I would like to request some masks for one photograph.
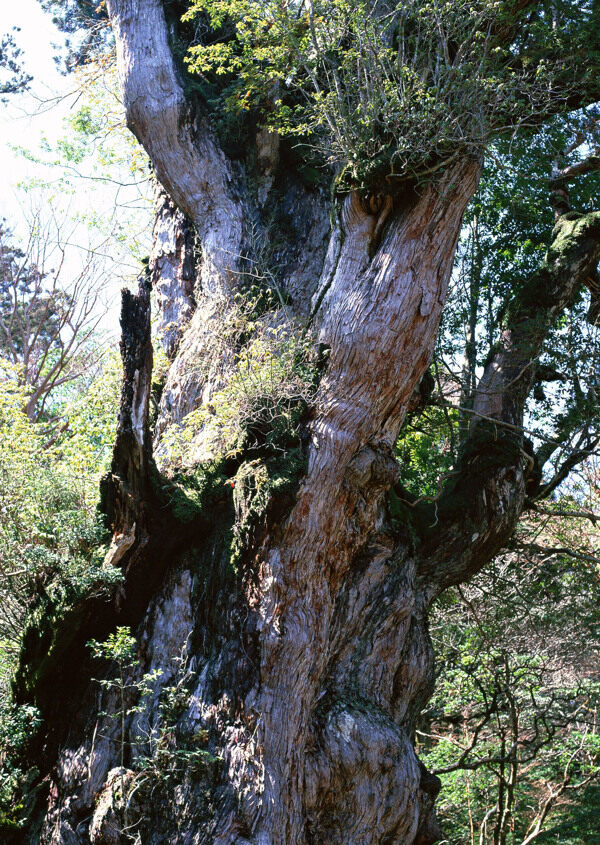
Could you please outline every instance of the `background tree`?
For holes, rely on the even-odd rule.
[[[80,602],[76,632],[41,615],[29,619],[14,689],[17,702],[34,701],[51,729],[40,745],[39,767],[53,778],[51,793],[27,836],[84,842],[103,827],[105,804],[93,805],[115,760],[110,744],[95,739],[93,687],[84,643],[118,625],[132,625],[150,673],[187,643],[199,675],[179,724],[189,738],[201,730],[222,768],[181,782],[176,810],[168,794],[146,809],[138,834],[155,843],[167,838],[225,843],[381,842],[432,843],[441,837],[432,807],[440,784],[417,759],[413,743],[417,716],[431,694],[434,672],[427,611],[435,596],[475,575],[509,540],[527,500],[541,489],[535,458],[523,435],[527,401],[542,371],[544,344],[594,273],[600,254],[600,213],[555,206],[557,218],[544,254],[517,270],[502,302],[501,324],[466,406],[472,414],[449,475],[432,497],[406,490],[394,449],[408,412],[415,414],[425,391],[415,393],[430,363],[465,208],[476,190],[484,149],[496,135],[536,131],[549,120],[597,101],[597,5],[593,3],[347,4],[166,3],[108,0],[128,125],[144,146],[167,196],[160,199],[148,274],[135,297],[124,293],[122,317],[124,382],[113,462],[103,488],[104,509],[114,534],[105,563],[122,568],[124,580],[111,603]],[[169,274],[171,322],[180,323],[159,405],[153,460],[148,415],[151,394],[150,283]],[[584,145],[569,145],[548,189],[557,198],[572,175],[592,168]],[[184,463],[169,460],[169,436],[183,429],[188,437]],[[60,663],[66,651],[80,672],[66,679]],[[68,684],[77,713],[55,691]],[[593,448],[584,432],[580,452]],[[51,630],[53,649],[42,649]]]
[[[523,521],[515,537],[518,550],[505,553],[471,583],[440,599],[433,616],[432,635],[439,660],[437,690],[423,717],[420,734],[425,760],[442,779],[446,837],[449,842],[520,843],[544,840],[543,835],[555,822],[553,816],[576,818],[573,808],[593,801],[593,785],[599,777],[598,688],[594,667],[597,661],[597,563],[593,533],[582,549],[579,530],[566,517],[543,517]],[[573,828],[570,841],[583,842],[596,834],[597,824],[591,820],[584,836]]]
[[[543,483],[537,455],[529,489],[529,514],[516,535],[519,551],[497,560],[492,571],[436,603],[432,616],[435,649],[440,661],[436,703],[425,713],[435,713],[436,747],[425,752],[425,759],[444,780],[445,833],[451,842],[543,840],[555,810],[574,814],[576,805],[595,800],[587,777],[596,777],[595,690],[584,655],[591,646],[590,661],[594,660],[595,622],[584,610],[586,597],[595,602],[597,578],[593,527],[583,548],[581,535],[564,518],[594,520],[589,479],[597,438],[597,349],[593,310],[583,292],[568,306],[563,320],[545,341],[539,380],[527,405],[527,424],[545,469]],[[490,346],[499,341],[503,306],[516,275],[534,269],[555,216],[548,192],[548,174],[562,150],[582,141],[581,120],[590,130],[596,123],[591,110],[554,123],[527,140],[526,148],[514,142],[509,150],[496,144],[466,217],[467,229],[460,243],[455,276],[434,358],[435,388],[427,406],[407,422],[397,446],[405,484],[413,493],[435,496],[473,422],[470,400]],[[586,177],[570,185],[570,199],[580,207],[590,206],[598,184],[590,168]],[[543,506],[543,499],[559,496],[552,506]],[[572,629],[574,619],[583,626],[578,633]],[[580,743],[572,758],[567,749]],[[596,828],[593,822],[587,825],[587,836]],[[578,607],[568,605],[571,592]],[[568,493],[560,485],[568,477]],[[571,842],[581,841],[573,830]]]
[[[91,566],[93,579],[98,575],[89,559],[96,560],[95,546],[100,545],[105,534],[96,514],[98,480],[108,462],[115,426],[115,409],[121,370],[113,354],[104,357],[102,367],[89,374],[86,385],[80,384],[81,394],[70,400],[62,410],[68,423],[49,446],[46,425],[31,422],[23,410],[28,401],[27,387],[19,383],[15,367],[1,357],[0,381],[1,403],[0,474],[2,481],[0,500],[0,536],[2,540],[0,559],[0,593],[2,597],[0,616],[0,639],[3,649],[0,694],[0,710],[7,706],[8,684],[22,634],[24,617],[33,594],[73,589],[78,578],[86,583],[85,572]]]
[[[82,263],[74,262],[68,251],[68,234],[61,231],[57,219],[45,223],[37,212],[29,223],[29,238],[23,249],[14,245],[4,225],[0,230],[0,350],[6,359],[19,366],[19,378],[27,388],[26,414],[33,421],[41,419],[47,413],[52,397],[62,386],[79,378],[98,363],[102,350],[93,340],[106,310],[102,303],[104,272],[93,252],[89,252]]]
[[[42,8],[53,13],[53,22],[60,30],[66,34],[66,56],[64,60],[66,71],[72,70],[85,63],[88,57],[104,50],[107,45],[108,21],[105,2],[98,3],[93,0],[64,0],[57,2],[53,0],[41,0]]]
[[[0,39],[0,102],[4,102],[7,95],[16,94],[26,90],[33,78],[23,70],[20,59],[22,50],[17,46],[13,33],[3,35]]]

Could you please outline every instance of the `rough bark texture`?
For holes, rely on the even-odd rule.
[[[296,445],[304,467],[284,496],[270,500],[251,529],[242,531],[241,467],[255,466],[257,452],[225,458],[200,508],[193,508],[181,488],[161,477],[153,464],[148,422],[151,364],[148,287],[143,281],[137,298],[125,295],[123,326],[124,387],[118,437],[104,504],[114,536],[108,560],[123,567],[124,581],[111,602],[85,609],[65,651],[82,657],[85,641],[123,623],[134,626],[139,645],[138,672],[163,670],[143,715],[128,712],[124,737],[100,710],[119,709],[112,698],[99,703],[88,660],[82,658],[69,682],[78,697],[67,703],[46,686],[37,701],[56,726],[39,754],[48,790],[28,842],[109,844],[127,841],[115,793],[120,742],[126,742],[127,780],[135,794],[129,819],[144,843],[218,843],[222,845],[385,845],[427,845],[441,838],[433,807],[440,783],[418,761],[413,744],[415,719],[432,690],[433,656],[427,625],[428,604],[443,589],[472,575],[508,540],[523,507],[526,481],[520,435],[502,423],[519,426],[545,332],[600,258],[598,213],[559,220],[548,260],[535,279],[525,280],[507,316],[503,341],[488,362],[473,405],[482,418],[474,424],[452,479],[437,503],[393,507],[387,493],[399,478],[393,447],[415,391],[430,361],[464,210],[477,185],[479,162],[462,159],[428,184],[394,197],[349,195],[334,207],[330,232],[330,198],[285,164],[278,141],[257,129],[243,160],[229,160],[218,145],[207,115],[190,114],[170,51],[162,4],[156,0],[109,0],[129,125],[147,150],[167,194],[159,196],[151,270],[170,367],[154,432],[156,455],[166,454],[162,434],[194,408],[206,406],[234,369],[237,349],[218,343],[234,306],[233,292],[248,278],[272,278],[282,301],[272,307],[271,323],[310,321],[329,359]],[[154,780],[133,775],[152,725],[166,724],[160,693],[173,685],[185,693],[164,742],[163,775]],[[175,738],[183,748],[210,751],[202,765],[176,767]],[[22,700],[30,698],[39,653],[32,649],[17,692]],[[230,567],[230,537],[246,538],[235,568]]]
[[[183,333],[193,314],[195,307],[196,258],[194,246],[195,239],[193,225],[189,219],[180,212],[158,182],[155,187],[155,222],[153,234],[153,246],[149,264],[152,286],[156,292],[159,320],[157,327],[157,336],[166,355],[170,360],[174,357]]]
[[[125,288],[122,292],[121,327],[121,352],[124,374],[117,437],[114,448],[111,471],[103,481],[105,508],[113,535],[106,561],[107,565],[117,566],[134,545],[142,550],[148,540],[147,504],[149,497],[149,463],[151,458],[150,435],[148,417],[152,375],[152,347],[150,331],[150,284],[145,280],[141,280],[137,297]]]

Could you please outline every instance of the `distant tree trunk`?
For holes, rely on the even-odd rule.
[[[467,299],[466,330],[464,360],[461,376],[461,388],[459,404],[461,409],[469,409],[476,388],[477,350],[477,339],[476,335],[478,310],[481,291],[481,282],[483,267],[483,257],[479,233],[479,220],[476,215],[471,222],[468,264],[469,268],[468,275],[469,279],[466,294]],[[470,413],[460,410],[459,415],[460,442],[464,442],[468,434],[471,421]]]
[[[138,827],[144,843],[252,843],[259,845],[433,844],[441,837],[433,808],[440,782],[418,760],[413,746],[415,719],[433,690],[433,654],[426,621],[429,604],[444,588],[472,576],[507,541],[523,507],[526,483],[520,433],[500,423],[519,426],[541,344],[549,326],[600,254],[599,213],[557,224],[572,235],[514,303],[500,346],[488,363],[472,404],[478,413],[451,481],[438,501],[393,509],[387,494],[399,476],[393,448],[414,392],[430,362],[465,207],[477,187],[480,163],[462,158],[429,183],[393,196],[347,195],[333,211],[328,193],[310,186],[281,158],[279,141],[258,129],[250,139],[245,163],[230,160],[220,148],[207,116],[189,110],[171,55],[162,4],[156,0],[109,0],[129,126],[146,149],[171,202],[161,203],[151,269],[172,362],[162,394],[154,448],[159,454],[163,429],[201,405],[227,380],[231,357],[213,344],[260,239],[277,237],[277,260],[290,318],[311,322],[329,356],[302,438],[307,466],[290,501],[273,500],[247,544],[239,572],[228,575],[219,525],[232,517],[231,491],[215,494],[207,511],[188,522],[176,521],[161,497],[147,429],[148,342],[147,293],[124,302],[124,324],[141,327],[123,343],[127,367],[117,446],[105,504],[115,535],[110,559],[123,567],[125,580],[115,604],[83,612],[76,652],[82,669],[74,681],[56,664],[52,682],[37,685],[37,701],[55,728],[42,753],[51,789],[42,824],[42,842],[105,845],[128,840],[101,815],[108,772],[119,764],[114,730],[101,721],[83,642],[117,624],[136,625],[143,670],[163,668],[162,687],[176,677],[173,661],[184,647],[196,677],[181,721],[224,762],[199,777],[151,794]],[[197,237],[198,274],[193,292],[182,249],[192,223]],[[78,716],[59,691],[61,680],[77,691]],[[128,729],[132,743],[141,723],[131,716]],[[21,690],[27,690],[27,672],[22,666]],[[158,714],[158,696],[149,705]],[[535,326],[527,319],[535,306]]]

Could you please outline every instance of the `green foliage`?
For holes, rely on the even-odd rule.
[[[520,530],[521,553],[505,553],[471,584],[442,596],[433,611],[431,628],[438,659],[437,689],[421,721],[421,756],[425,763],[442,778],[443,786],[438,805],[448,843],[459,845],[467,841],[493,842],[502,830],[507,842],[520,842],[539,816],[545,801],[554,794],[548,817],[542,819],[542,830],[575,831],[570,820],[585,815],[590,786],[600,778],[600,741],[597,718],[600,705],[600,689],[594,668],[598,658],[598,634],[600,622],[595,585],[597,576],[594,565],[557,554],[544,555],[538,544],[544,539],[549,546],[575,541],[567,522],[555,527],[560,536],[550,534],[550,528],[535,520]],[[600,833],[595,823],[588,830],[588,835]],[[558,841],[545,836],[538,841]]]
[[[136,654],[136,640],[128,626],[121,626],[102,643],[91,639],[88,644],[94,658],[103,659],[113,662],[117,665],[120,675],[124,674],[128,670],[139,664]],[[120,691],[122,678],[116,681],[108,680],[98,681],[104,688],[111,689],[116,686]]]
[[[456,457],[449,434],[448,417],[456,419],[456,411],[450,411],[448,416],[442,409],[428,408],[421,414],[407,419],[396,445],[396,450],[401,472],[400,480],[404,487],[414,495],[432,497],[438,494],[444,479],[450,471]]]
[[[567,66],[556,57],[587,52],[591,3],[541,3],[529,8],[526,28],[513,27],[511,3],[485,2],[367,4],[345,0],[285,4],[247,0],[193,0],[185,17],[195,39],[188,63],[231,146],[247,146],[247,129],[259,123],[291,138],[306,160],[341,170],[337,186],[390,190],[406,180],[423,179],[457,155],[477,154],[492,136],[542,114],[591,80],[578,77],[577,59]],[[538,554],[532,566],[515,554],[501,559],[470,588],[441,597],[431,626],[438,653],[438,690],[422,721],[422,757],[445,778],[441,806],[450,843],[473,841],[475,825],[487,842],[508,784],[515,788],[506,802],[511,840],[522,838],[548,786],[557,786],[566,769],[585,797],[557,809],[541,841],[585,842],[595,822],[583,802],[598,799],[591,781],[600,771],[597,718],[600,690],[593,674],[600,624],[595,600],[597,573],[559,555]],[[166,478],[155,477],[155,493],[192,536],[196,518],[215,523],[206,545],[220,554],[199,554],[195,584],[208,620],[222,612],[209,598],[235,588],[242,560],[260,540],[269,520],[289,507],[305,467],[302,426],[318,378],[309,338],[286,317],[286,301],[267,262],[239,276],[243,291],[216,346],[217,375],[204,360],[196,362],[212,397],[164,436]],[[15,367],[0,386],[0,587],[8,598],[5,628],[0,628],[0,678],[7,685],[26,605],[30,606],[25,637],[45,656],[29,680],[29,690],[51,673],[78,622],[78,599],[106,589],[120,574],[102,569],[102,532],[95,519],[95,486],[113,442],[119,367],[112,358],[79,389],[63,391],[52,406],[68,424],[53,442],[21,413],[27,398]],[[569,149],[569,164],[583,154],[571,145],[580,128],[597,117],[593,110],[496,143],[468,217],[453,292],[436,356],[436,406],[409,417],[397,445],[403,484],[413,496],[435,499],[455,460],[473,464],[470,480],[521,458],[516,436],[484,425],[466,450],[469,404],[480,366],[514,313],[510,306],[541,262],[552,226],[552,210],[547,201],[549,160]],[[187,776],[202,776],[215,763],[207,730],[186,735],[182,719],[190,702],[191,673],[182,657],[173,678],[158,690],[158,672],[143,675],[132,631],[121,627],[103,643],[91,641],[92,653],[108,662],[109,674],[99,682],[112,708],[105,719],[118,721],[122,771],[127,751],[136,775],[119,797],[124,811],[136,792],[170,794]],[[599,365],[591,334],[583,328],[581,295],[548,337],[542,361],[565,377],[530,407],[529,422],[543,437],[553,430],[567,443],[575,431],[597,426],[596,379]],[[89,151],[115,129],[103,95],[96,90],[71,119],[68,136],[44,155],[70,169],[89,163]],[[0,809],[9,824],[22,824],[24,805],[13,800],[28,777],[9,748],[0,775]],[[83,0],[47,0],[64,13],[63,28],[77,28],[76,13],[95,26],[106,14]],[[38,716],[5,708],[0,738],[18,745]],[[118,165],[131,151],[118,142],[101,144],[100,169]],[[460,481],[450,480],[444,505],[461,513],[468,496]],[[412,517],[399,489],[389,492],[391,517],[407,523]],[[583,209],[595,192],[589,186],[572,191],[573,202]],[[178,54],[187,50],[177,25],[170,32]],[[538,296],[547,296],[542,277],[529,305],[533,319]],[[158,397],[167,364],[164,358],[152,389]],[[168,15],[179,14],[185,4],[165,3]],[[553,545],[573,545],[566,531]],[[146,718],[153,697],[157,721]]]
[[[229,551],[230,572],[236,575],[242,557],[251,549],[269,514],[280,515],[291,506],[299,478],[305,470],[306,457],[301,434],[310,399],[314,393],[318,376],[310,336],[286,322],[276,322],[270,310],[279,297],[272,289],[253,278],[244,291],[239,293],[236,307],[230,312],[217,344],[227,342],[238,350],[223,387],[212,392],[210,401],[186,416],[180,425],[171,426],[163,439],[165,453],[160,459],[167,478],[157,481],[157,494],[170,505],[174,516],[184,523],[199,518],[210,519],[215,506],[221,508],[220,532]]]
[[[101,296],[103,277],[98,256],[92,251],[83,251],[83,263],[73,262],[73,254],[65,240],[62,228],[65,222],[56,206],[51,203],[51,209],[36,209],[27,220],[27,237],[22,240],[23,249],[14,241],[4,225],[0,223],[0,355],[16,366],[13,376],[28,387],[29,395],[25,411],[30,419],[47,422],[49,430],[56,419],[57,407],[74,382],[81,381],[98,372],[106,344],[106,333],[98,329],[104,308]]]
[[[550,285],[543,269],[545,253],[556,234],[549,182],[553,167],[574,165],[587,155],[587,147],[598,144],[597,108],[593,108],[551,120],[542,127],[507,142],[498,139],[490,150],[478,191],[468,209],[434,359],[437,383],[435,401],[461,408],[457,414],[449,409],[445,422],[445,441],[455,455],[468,435],[472,422],[472,400],[481,371],[511,320],[528,306],[528,326],[534,327],[540,304],[549,304]],[[570,444],[579,437],[591,444],[598,427],[597,402],[598,347],[595,328],[588,323],[589,294],[582,288],[548,332],[538,361],[540,377],[527,401],[524,424],[543,464],[545,476],[551,478],[570,452]],[[600,174],[591,172],[583,179],[568,184],[571,206],[578,215],[592,208],[600,182]],[[565,445],[556,449],[544,440],[536,441],[532,433]],[[567,228],[579,225],[573,220],[566,220]]]
[[[200,40],[189,48],[189,68],[224,89],[224,108],[238,114],[254,109],[266,125],[282,134],[300,135],[319,151],[324,160],[344,169],[342,183],[347,187],[384,185],[387,180],[423,177],[458,154],[483,148],[494,133],[512,128],[537,113],[553,109],[555,98],[580,82],[572,66],[560,60],[578,43],[589,46],[594,33],[593,10],[562,2],[560,24],[541,9],[530,17],[523,33],[515,28],[512,4],[496,0],[444,3],[412,1],[386,4],[332,0],[285,3],[248,0],[193,0],[183,19],[210,25]],[[518,56],[522,48],[528,59]]]
[[[600,785],[591,785],[584,791],[580,801],[568,804],[551,819],[547,830],[541,833],[536,841],[537,845],[580,845],[594,845],[594,839],[600,838],[600,828],[598,824],[598,814],[597,809],[600,804]]]
[[[53,460],[69,467],[73,477],[86,487],[86,500],[94,505],[97,500],[97,480],[108,468],[115,438],[122,377],[122,363],[116,348],[110,348],[103,352],[99,366],[88,373],[71,389],[66,389],[56,396],[52,410],[64,421],[62,430],[51,447]]]
[[[94,658],[107,660],[117,668],[117,678],[105,678],[97,681],[103,689],[109,692],[115,691],[118,697],[119,705],[115,712],[101,714],[120,721],[120,766],[123,771],[124,765],[126,738],[125,725],[126,718],[134,712],[139,712],[139,705],[126,706],[126,697],[133,692],[136,698],[151,695],[154,683],[162,673],[160,670],[145,674],[140,678],[135,676],[135,671],[139,666],[139,660],[136,653],[136,640],[128,626],[121,626],[102,643],[91,639],[88,644]]]
[[[11,832],[23,829],[26,823],[31,799],[30,787],[38,771],[27,768],[24,757],[27,747],[41,726],[40,714],[35,707],[25,705],[0,711],[0,835],[9,836]]]
[[[179,656],[172,660],[172,674],[169,683],[161,687],[159,695],[158,716],[146,733],[141,732],[137,737],[139,753],[136,757],[136,766],[140,771],[141,775],[136,784],[136,788],[154,789],[158,786],[164,789],[172,790],[175,784],[183,782],[190,774],[200,777],[209,767],[222,762],[207,750],[209,735],[207,730],[199,729],[192,735],[181,727],[180,721],[190,706],[191,700],[190,686],[196,675],[189,667],[185,647]]]
[[[70,71],[84,64],[91,59],[105,54],[112,46],[112,33],[108,24],[108,18],[106,4],[103,0],[99,2],[95,0],[41,0],[42,7],[53,15],[52,20],[56,27],[69,36],[66,43],[67,51],[64,60],[66,69]]]
[[[0,103],[5,102],[6,95],[12,95],[24,92],[33,78],[22,69],[21,49],[17,45],[13,34],[5,34],[0,39]],[[18,28],[14,28],[13,32],[19,32]]]
[[[169,368],[171,363],[161,344],[159,339],[153,338],[153,358],[151,392],[149,415],[149,425],[152,430],[158,416],[160,401],[167,377]]]
[[[202,462],[194,467],[188,467],[172,471],[169,478],[165,479],[157,475],[156,480],[156,490],[160,500],[170,507],[172,512],[176,519],[183,523],[189,523],[196,517],[211,511],[212,506],[223,502],[226,497],[226,491],[231,487],[226,470],[226,463],[222,460]]]
[[[237,338],[241,345],[236,357],[235,366],[224,387],[214,392],[209,402],[186,416],[181,425],[171,427],[164,438],[170,464],[183,468],[190,468],[214,459],[214,455],[230,459],[241,455],[243,450],[262,449],[269,451],[283,451],[296,440],[299,422],[314,391],[317,376],[310,337],[285,324],[271,325],[269,320],[243,310],[236,311],[229,317],[229,327],[223,334],[234,342]]]
[[[49,659],[53,650],[53,626],[83,595],[105,591],[119,576],[118,572],[102,567],[105,531],[96,512],[98,479],[107,466],[114,431],[120,374],[114,358],[108,356],[105,368],[96,373],[96,380],[89,376],[85,395],[65,396],[61,409],[67,421],[59,436],[48,441],[45,425],[32,423],[23,411],[28,399],[27,390],[19,383],[17,367],[3,361],[0,382],[0,617],[1,666],[0,711],[8,701],[8,682],[25,628],[31,637],[44,643],[45,658]]]
[[[118,808],[123,816],[123,831],[129,830],[129,822],[128,811],[129,799],[124,766],[127,741],[126,724],[128,717],[142,709],[139,703],[140,698],[151,695],[155,681],[162,675],[161,669],[139,676],[137,672],[139,665],[139,660],[136,653],[136,640],[128,626],[118,627],[103,643],[92,639],[88,644],[93,657],[107,661],[116,669],[116,676],[96,680],[108,694],[115,693],[119,704],[110,712],[102,712],[98,715],[119,721],[120,773],[120,791],[114,797],[118,802]],[[129,704],[132,695],[135,703]]]

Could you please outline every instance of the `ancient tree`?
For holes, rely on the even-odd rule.
[[[19,698],[39,705],[47,727],[34,752],[44,779],[29,840],[52,843],[193,842],[269,845],[312,843],[432,843],[441,838],[433,807],[440,784],[418,760],[413,745],[415,718],[431,694],[434,660],[426,623],[430,603],[441,591],[474,575],[508,541],[527,501],[543,483],[544,457],[523,440],[523,415],[544,340],[567,304],[593,279],[600,254],[600,211],[570,211],[567,184],[595,162],[555,168],[548,190],[556,199],[556,223],[546,257],[529,277],[517,280],[501,317],[502,330],[473,393],[458,461],[436,500],[415,501],[403,490],[394,449],[407,413],[427,398],[421,382],[430,364],[465,209],[477,187],[485,147],[497,133],[535,131],[547,118],[593,104],[600,93],[587,56],[597,37],[596,4],[515,0],[466,4],[226,3],[107,0],[128,125],[148,154],[158,182],[154,250],[138,296],[124,295],[122,319],[125,380],[112,469],[103,483],[103,506],[112,536],[105,563],[121,568],[124,577],[109,600],[96,594],[50,625],[28,628],[15,689]],[[86,640],[106,636],[117,626],[131,626],[139,646],[130,672],[163,671],[136,712],[135,688],[126,704],[99,692]],[[164,715],[164,689],[186,689],[162,748],[205,748],[205,764],[161,780],[135,774],[144,745]],[[153,390],[149,308],[155,287],[160,336],[170,363],[159,397]]]

